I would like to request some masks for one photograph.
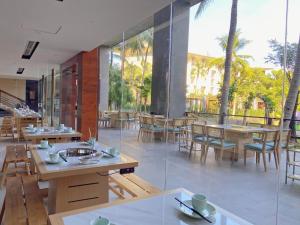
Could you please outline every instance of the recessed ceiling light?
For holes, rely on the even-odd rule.
[[[39,42],[33,41],[28,41],[27,45],[26,46],[25,50],[22,56],[22,59],[30,59],[35,51],[39,44]]]
[[[58,0],[56,1],[63,2],[63,0],[62,0]]]
[[[22,74],[24,72],[24,68],[18,68],[17,73],[18,74]]]

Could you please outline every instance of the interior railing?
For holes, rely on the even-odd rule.
[[[26,106],[26,102],[22,99],[15,96],[5,91],[1,90],[0,91],[0,103],[1,103],[6,106],[12,108],[14,108],[18,106]]]

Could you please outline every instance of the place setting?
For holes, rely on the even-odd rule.
[[[63,133],[72,133],[74,131],[72,127],[67,127],[63,124],[59,124],[59,125],[55,130],[56,132]]]
[[[104,217],[99,216],[98,218],[94,219],[90,222],[90,225],[117,225],[111,222],[110,221],[110,220]]]
[[[208,223],[214,223],[215,218],[214,217],[216,213],[216,210],[214,206],[207,202],[207,199],[205,195],[201,194],[195,194],[190,198],[192,199],[182,200],[176,197],[175,198],[175,199],[179,204],[178,210],[186,216],[193,219],[200,220],[204,220]]]

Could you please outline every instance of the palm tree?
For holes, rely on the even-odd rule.
[[[222,89],[221,104],[219,114],[219,122],[220,124],[224,124],[225,117],[227,112],[228,100],[229,91],[230,83],[231,68],[232,58],[233,49],[237,23],[237,10],[238,0],[232,0],[231,17],[230,26],[227,44],[226,49],[226,57],[224,66],[225,72],[224,70],[224,75]]]
[[[300,82],[300,36],[299,34],[299,39],[297,51],[297,55],[295,63],[294,71],[292,79],[290,83],[290,86],[287,98],[285,103],[284,110],[284,121],[283,125],[285,129],[286,128],[288,127],[290,123],[290,119],[292,118],[294,107],[295,106],[298,94]]]
[[[227,42],[226,51],[226,55],[224,67],[224,75],[222,89],[221,104],[219,114],[220,112],[219,123],[223,125],[226,114],[228,104],[228,100],[230,83],[231,66],[233,49],[237,23],[237,12],[238,0],[232,0],[230,27]],[[198,17],[203,12],[206,7],[213,0],[201,0],[198,9],[196,13],[196,17]]]

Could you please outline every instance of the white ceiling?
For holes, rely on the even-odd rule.
[[[37,78],[44,74],[55,66],[62,63],[80,51],[88,51],[100,45],[111,41],[118,36],[142,22],[151,16],[165,6],[169,4],[171,0],[64,0],[62,3],[55,0],[0,0],[0,75],[4,76]],[[28,40],[41,42],[31,60],[20,59]],[[24,75],[16,75],[16,71],[18,67],[25,67]],[[60,31],[56,34],[55,33],[61,27]]]

